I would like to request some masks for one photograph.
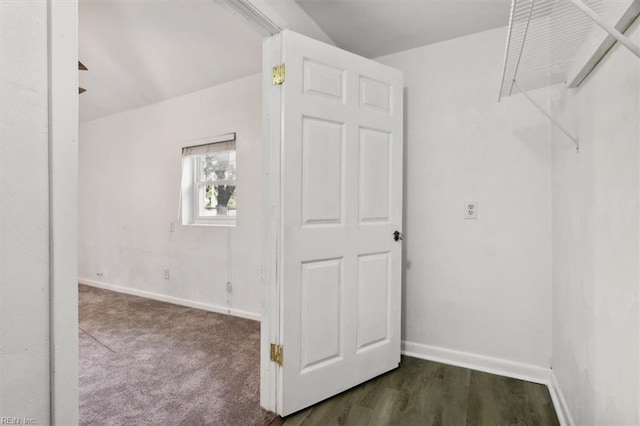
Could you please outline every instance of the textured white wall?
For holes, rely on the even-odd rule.
[[[403,71],[406,89],[405,161],[405,226],[404,339],[409,342],[550,368],[551,348],[551,234],[549,123],[521,96],[497,102],[506,27],[379,58],[384,63]],[[478,220],[463,220],[463,201],[479,201]],[[533,93],[548,105],[547,92]]]
[[[578,155],[564,136],[555,129],[552,134],[553,144],[553,370],[575,423],[581,425],[591,424],[624,425],[640,424],[640,318],[639,251],[640,131],[640,60],[621,46],[616,45],[577,90],[556,90],[553,101],[554,115],[576,131],[581,143],[581,151]],[[637,21],[629,33],[636,44],[640,44],[640,29]]]
[[[262,240],[263,236],[261,124],[262,120],[261,77],[255,75],[156,104],[81,124],[79,142],[79,277],[154,293],[256,314],[260,313]],[[237,131],[238,168],[238,214],[236,227],[183,226],[176,222],[175,232],[169,233],[169,223],[176,220],[180,186],[181,148],[191,141]],[[229,275],[233,286],[229,304],[225,287]],[[163,268],[170,268],[171,280],[163,279]]]
[[[40,424],[48,424],[50,419],[49,314],[49,227],[48,110],[47,51],[47,2],[6,2],[0,3],[1,32],[0,36],[2,69],[0,107],[2,114],[0,141],[0,330],[0,416],[30,417]]]

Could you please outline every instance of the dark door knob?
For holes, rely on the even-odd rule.
[[[393,232],[393,235],[394,241],[398,241],[403,239],[402,233],[396,230],[396,231]]]

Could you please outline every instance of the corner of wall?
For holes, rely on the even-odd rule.
[[[551,398],[560,423],[563,426],[571,426],[575,425],[562,390],[558,383],[553,369],[551,369],[549,373],[549,381],[548,386]]]

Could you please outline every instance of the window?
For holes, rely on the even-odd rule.
[[[230,140],[217,141],[199,145],[183,148],[182,195],[182,223],[200,225],[234,225],[237,213],[236,192],[236,161],[235,134],[218,137],[223,139],[234,138]]]

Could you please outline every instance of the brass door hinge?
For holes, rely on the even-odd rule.
[[[270,347],[270,359],[274,362],[281,366],[283,365],[283,346],[281,345],[277,345],[272,343]]]
[[[284,83],[285,79],[285,64],[282,64],[277,66],[273,67],[273,85],[280,85]]]

